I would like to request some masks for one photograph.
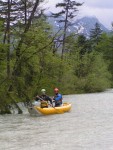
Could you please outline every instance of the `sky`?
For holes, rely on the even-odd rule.
[[[80,18],[84,16],[93,16],[97,17],[100,22],[106,27],[110,29],[111,29],[111,24],[113,21],[113,0],[76,0],[76,2],[83,2],[84,4],[82,6],[78,7],[78,11],[79,9],[77,16],[77,18]],[[49,11],[56,12],[60,10],[57,8],[55,8],[56,3],[59,3],[64,1],[62,0],[45,0],[45,5],[48,9],[48,11],[51,10]]]

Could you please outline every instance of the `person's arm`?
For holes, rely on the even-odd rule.
[[[53,107],[53,104],[52,99],[48,96],[46,96],[46,98],[50,103]]]
[[[51,104],[53,104],[52,101],[52,100],[49,96],[48,99],[49,100]]]
[[[37,101],[41,100],[39,101],[43,101],[42,96],[39,96],[37,95],[35,100]]]
[[[35,101],[39,101],[39,97],[37,95],[35,98]]]

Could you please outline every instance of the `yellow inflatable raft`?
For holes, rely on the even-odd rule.
[[[70,111],[71,108],[71,104],[69,103],[62,103],[64,104],[60,107],[53,107],[45,108],[41,108],[38,106],[34,106],[31,108],[32,107],[28,108],[29,113],[32,114],[34,113],[37,114],[35,113],[40,114],[46,115],[55,114],[60,114]]]

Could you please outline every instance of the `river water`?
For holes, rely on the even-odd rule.
[[[68,113],[37,117],[30,116],[26,109],[24,110],[24,114],[20,115],[14,114],[16,115],[4,115],[0,116],[0,150],[113,150],[113,90],[102,93],[73,95],[64,96],[64,101],[72,102],[72,110]]]

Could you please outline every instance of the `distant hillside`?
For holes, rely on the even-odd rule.
[[[79,34],[83,34],[87,37],[89,37],[91,29],[94,29],[95,28],[95,24],[97,23],[100,24],[100,29],[101,27],[102,31],[107,33],[110,32],[103,24],[99,22],[99,20],[95,17],[83,17],[83,18],[76,20],[74,24],[75,30],[78,31]]]
[[[68,32],[70,33],[74,33],[83,34],[87,37],[89,37],[91,29],[94,29],[95,28],[95,24],[98,23],[99,23],[101,28],[103,32],[109,33],[111,31],[108,29],[101,23],[99,21],[96,17],[84,17],[80,19],[78,19],[75,21],[74,21],[72,26],[68,27]],[[65,23],[59,23],[58,19],[59,20],[64,18],[62,16],[58,18],[48,17],[47,21],[51,24],[55,32],[58,31],[58,30],[63,28],[64,24]]]

